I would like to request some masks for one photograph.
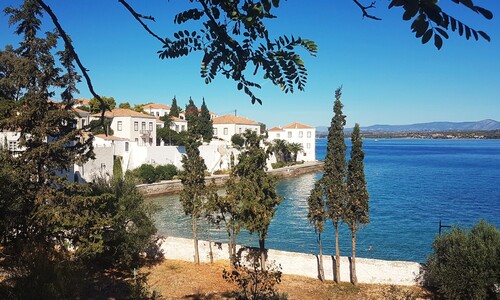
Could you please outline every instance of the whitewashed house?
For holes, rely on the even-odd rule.
[[[303,147],[303,152],[299,152],[297,156],[297,161],[315,161],[316,159],[315,153],[316,133],[316,128],[296,122],[292,123],[282,127],[275,127],[268,130],[268,140],[271,141],[278,139],[284,140],[290,143],[300,143]]]
[[[136,142],[140,146],[156,145],[156,117],[128,109],[115,108],[111,111],[106,111],[103,117],[112,119],[111,128],[114,132],[113,136],[127,139],[132,142]],[[94,114],[93,118],[99,119],[101,114]]]
[[[170,129],[171,129],[177,132],[187,131],[188,125],[188,124],[187,120],[179,118],[180,117],[171,117]],[[159,119],[157,119],[156,124],[158,128],[163,128],[165,124],[164,125],[165,122]]]
[[[152,103],[153,104],[148,104],[143,106],[143,110],[149,114],[153,116],[158,117],[167,116],[170,112],[171,107],[167,105],[162,104]]]
[[[248,130],[254,131],[258,134],[261,134],[260,129],[260,124],[255,121],[242,117],[231,115],[226,115],[214,118],[212,121],[213,122],[214,138],[218,138],[226,141],[231,143],[231,137],[235,134],[241,134]]]

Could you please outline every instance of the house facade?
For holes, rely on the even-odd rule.
[[[214,138],[221,139],[231,143],[231,139],[234,134],[241,134],[248,130],[254,131],[260,135],[260,124],[255,121],[242,117],[231,115],[226,115],[214,118],[212,121],[213,123],[213,128]]]
[[[136,142],[140,146],[156,145],[156,131],[157,127],[156,124],[157,120],[154,116],[127,109],[116,108],[111,111],[105,111],[104,117],[112,119],[111,128],[114,132],[113,136],[126,139],[132,142]],[[94,114],[92,118],[99,118],[101,114]]]
[[[171,107],[167,105],[162,104],[152,103],[153,104],[148,104],[143,106],[143,110],[149,114],[151,115],[159,118],[160,117],[167,116],[170,112]]]
[[[302,145],[303,151],[298,153],[297,158],[298,161],[315,161],[316,159],[315,152],[316,144],[316,128],[296,122],[292,123],[282,127],[275,127],[268,130],[268,140],[271,141],[278,139],[284,140],[290,143],[298,143]]]

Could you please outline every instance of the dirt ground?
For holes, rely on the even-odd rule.
[[[223,269],[229,269],[229,263],[225,261],[218,261],[211,264],[203,264],[198,265],[188,262],[173,260],[164,260],[163,262],[152,267],[142,269],[141,272],[149,272],[149,284],[152,290],[159,291],[164,299],[231,299],[232,292],[238,290],[236,286],[228,283],[222,278]],[[417,287],[410,287],[360,284],[356,287],[348,283],[337,285],[330,281],[322,282],[316,279],[299,276],[283,275],[281,283],[278,287],[279,291],[288,295],[288,299],[312,299],[316,300],[329,299],[342,299],[349,300],[372,299],[406,300],[423,299],[430,299],[431,295],[424,289]]]

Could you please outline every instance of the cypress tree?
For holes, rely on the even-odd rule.
[[[360,225],[369,223],[369,195],[367,191],[364,169],[364,153],[362,147],[362,139],[360,132],[359,124],[355,124],[351,137],[352,145],[348,167],[347,180],[348,200],[345,211],[344,219],[351,231],[352,246],[351,269],[351,282],[357,285],[356,266],[355,260],[356,256],[356,234],[360,227]]]
[[[213,124],[211,119],[209,110],[205,102],[204,98],[201,106],[200,111],[198,122],[199,130],[205,142],[210,142],[213,136]]]
[[[347,195],[347,190],[345,181],[346,175],[346,147],[343,130],[346,123],[346,118],[342,111],[343,106],[340,100],[342,93],[339,87],[335,92],[335,100],[333,110],[334,112],[329,129],[328,137],[327,152],[325,159],[324,172],[322,180],[325,189],[327,212],[333,223],[335,231],[335,246],[336,250],[335,259],[335,270],[334,279],[338,284],[340,281],[340,260],[339,237],[339,223],[343,217],[345,204]]]
[[[203,201],[205,190],[205,182],[204,173],[207,169],[203,159],[200,155],[199,149],[200,143],[196,137],[189,136],[186,142],[186,153],[182,159],[183,170],[180,174],[180,178],[183,185],[183,189],[180,195],[180,200],[182,204],[185,214],[191,216],[195,253],[194,260],[195,264],[199,264],[199,256],[197,230],[197,220],[202,216],[203,210]]]
[[[187,105],[186,104],[185,112],[186,120],[188,123],[188,130],[191,134],[197,138],[199,138],[200,134],[199,125],[199,112],[197,107],[194,103],[194,102],[191,97]]]
[[[313,226],[317,235],[317,239],[319,251],[319,276],[321,281],[324,281],[325,277],[324,276],[323,260],[322,253],[322,242],[321,235],[324,230],[324,224],[327,217],[325,207],[324,193],[323,186],[320,181],[317,181],[308,199],[308,206],[309,208],[307,216],[310,222]]]
[[[171,107],[169,113],[169,117],[179,117],[179,114],[181,111],[180,107],[177,105],[177,101],[175,95],[174,98],[172,100]]]

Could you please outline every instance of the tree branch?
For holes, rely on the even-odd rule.
[[[132,15],[143,27],[147,32],[158,40],[163,44],[166,44],[165,40],[160,37],[151,30],[141,19],[145,19],[155,21],[154,17],[150,16],[146,16],[138,13],[124,0],[118,0],[118,2],[122,4]]]
[[[361,10],[363,14],[363,19],[364,17],[376,20],[382,20],[382,19],[368,13],[368,9],[375,8],[375,6],[376,2],[374,0],[370,5],[366,6],[362,5],[358,0],[353,0],[353,1]]]
[[[58,20],[56,16],[49,6],[42,0],[36,0],[48,14],[51,18],[60,35],[64,41],[66,49],[71,53],[75,60],[85,79],[90,92],[99,102],[102,110],[101,117],[101,121],[103,121],[106,108],[110,109],[101,98],[94,90],[90,77],[88,74],[87,70],[83,65],[80,59],[73,46],[69,37],[63,29]]]

